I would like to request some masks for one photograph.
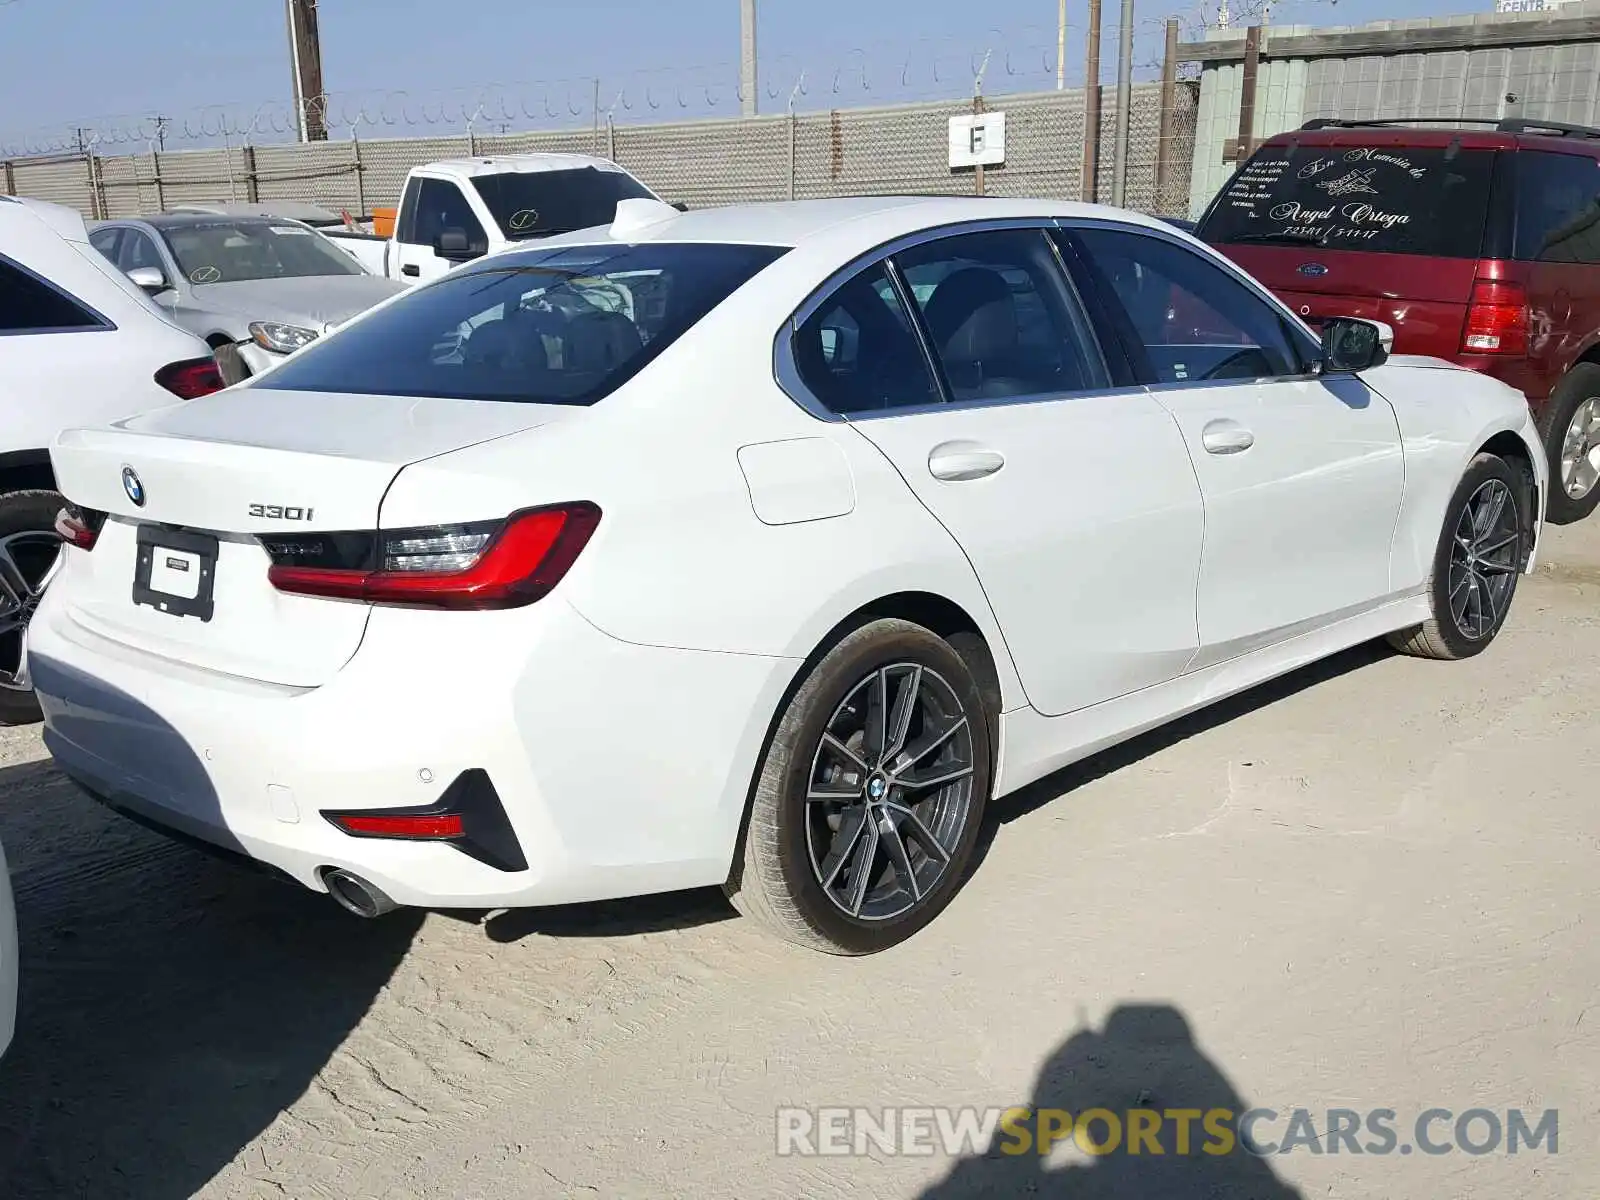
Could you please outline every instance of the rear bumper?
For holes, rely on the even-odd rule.
[[[361,874],[402,904],[441,907],[518,906],[602,899],[720,883],[727,875],[754,766],[775,706],[798,664],[787,660],[641,647],[611,639],[554,596],[529,609],[469,614],[375,610],[361,651],[331,681],[315,689],[292,689],[240,680],[161,659],[108,640],[73,621],[68,597],[52,588],[30,628],[30,660],[45,719],[44,740],[63,771],[96,797],[143,822],[267,866],[319,891],[324,870],[337,866]],[[527,863],[524,870],[504,870],[445,843],[349,836],[324,817],[323,812],[433,805],[464,771],[486,772]]]

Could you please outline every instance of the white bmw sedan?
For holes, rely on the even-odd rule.
[[[34,620],[30,654],[51,752],[83,789],[129,815],[266,864],[368,916],[402,905],[522,907],[721,884],[739,908],[794,941],[837,953],[871,953],[904,939],[937,915],[963,883],[987,802],[1128,736],[1369,638],[1437,659],[1477,654],[1499,631],[1540,530],[1545,461],[1524,399],[1498,382],[1433,360],[1388,358],[1383,326],[1336,319],[1318,337],[1258,284],[1181,231],[1124,211],[1044,201],[877,198],[678,212],[648,200],[623,202],[614,224],[495,256],[389,301],[250,384],[102,428],[65,432],[52,450],[69,548]]]

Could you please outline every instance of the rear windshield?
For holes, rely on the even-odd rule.
[[[448,275],[398,298],[323,342],[314,343],[262,377],[255,386],[279,389],[588,406],[616,389],[745,282],[785,252],[777,247],[718,244],[648,244],[637,246],[580,246],[516,254]]]
[[[1224,188],[1201,224],[1197,235],[1214,244],[1250,243],[1296,245],[1444,257],[1478,258],[1483,244],[1493,161],[1493,151],[1390,147],[1271,146],[1260,149]]]
[[[618,202],[623,199],[652,197],[644,186],[623,172],[587,167],[569,170],[501,173],[474,177],[472,181],[505,237],[512,240],[548,235],[611,224]]]
[[[347,254],[304,225],[221,218],[213,222],[173,225],[161,231],[184,276],[196,284],[363,274],[362,268]]]

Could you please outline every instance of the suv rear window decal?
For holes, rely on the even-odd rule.
[[[1482,247],[1493,155],[1486,151],[1455,152],[1440,148],[1397,149],[1385,147],[1271,146],[1260,149],[1221,192],[1199,229],[1200,237],[1215,244],[1252,242],[1451,257],[1476,257]]]

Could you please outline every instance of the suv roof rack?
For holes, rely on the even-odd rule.
[[[1359,119],[1319,118],[1304,123],[1301,127],[1302,131],[1336,128],[1353,128],[1374,127],[1393,128],[1411,125],[1491,125],[1496,131],[1514,134],[1521,133],[1588,138],[1600,138],[1600,128],[1526,118],[1418,117],[1389,117],[1385,118]]]

